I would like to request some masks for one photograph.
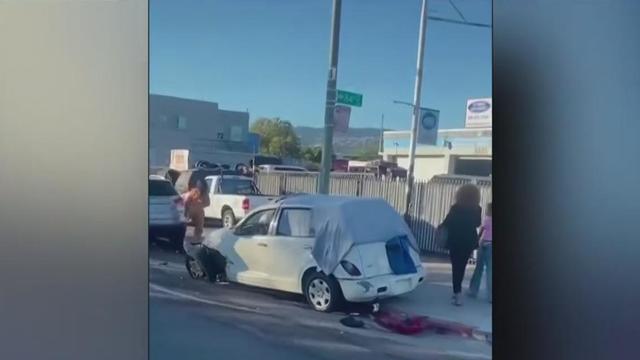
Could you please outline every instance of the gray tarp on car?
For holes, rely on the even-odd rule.
[[[327,274],[331,274],[348,252],[354,245],[368,243],[385,242],[395,237],[406,235],[409,240],[409,245],[419,252],[415,238],[403,218],[385,201],[380,199],[315,195],[299,195],[281,201],[283,206],[300,206],[312,208],[312,222],[316,240],[313,249],[312,254],[321,270]]]

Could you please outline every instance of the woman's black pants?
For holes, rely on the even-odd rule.
[[[471,255],[474,249],[464,249],[452,248],[449,252],[452,269],[452,275],[453,291],[457,294],[461,292],[462,282],[464,278],[466,266]]]

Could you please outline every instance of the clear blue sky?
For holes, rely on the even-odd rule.
[[[224,109],[250,111],[251,121],[261,116],[282,118],[295,124],[319,127],[323,125],[332,0],[150,0],[150,92],[217,102]],[[364,94],[363,107],[352,109],[351,127],[379,127],[381,114],[385,114],[385,127],[401,130],[410,128],[410,107],[392,104],[393,100],[411,101],[414,85],[420,6],[421,0],[343,0],[338,79],[338,88]],[[441,110],[441,128],[463,127],[467,97],[491,97],[491,29],[428,21],[422,106]],[[491,0],[454,0],[468,21],[491,24]],[[447,0],[431,0],[428,5],[432,16],[460,19]]]

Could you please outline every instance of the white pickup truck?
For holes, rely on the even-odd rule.
[[[231,228],[241,219],[253,209],[269,202],[277,197],[262,195],[252,179],[248,177],[233,175],[226,175],[224,176],[207,176],[205,179],[209,191],[210,201],[210,205],[205,208],[205,218],[220,219],[224,228]]]

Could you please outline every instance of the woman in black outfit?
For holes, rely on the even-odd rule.
[[[461,285],[464,277],[466,266],[471,254],[478,246],[478,236],[477,229],[481,224],[480,190],[474,185],[470,183],[459,188],[456,194],[455,203],[450,210],[441,226],[445,227],[447,231],[447,247],[449,251],[452,268],[453,295],[452,299],[452,303],[457,306],[461,306]]]

